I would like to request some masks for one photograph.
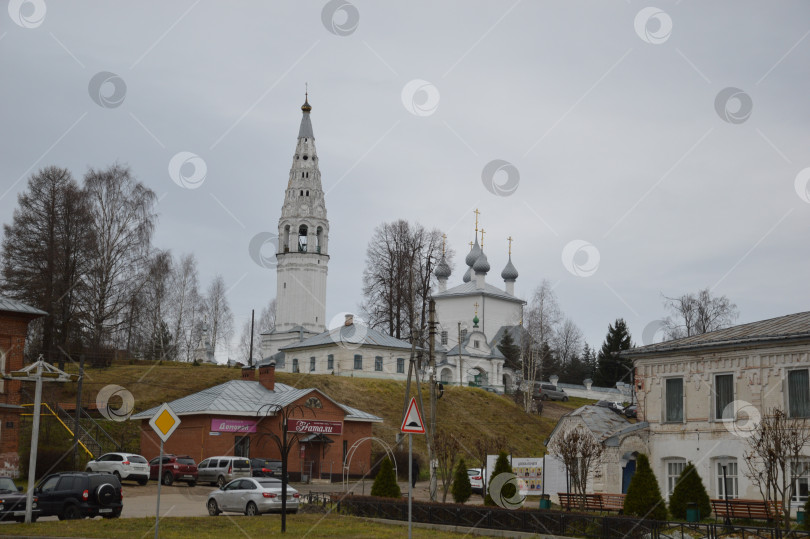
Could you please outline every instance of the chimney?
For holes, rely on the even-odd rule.
[[[346,313],[345,318],[344,326],[352,326],[353,324],[353,314],[347,314]]]
[[[242,370],[242,377],[241,375],[242,380],[253,381],[255,378],[255,369],[252,367],[243,367]]]
[[[260,384],[270,391],[274,391],[275,379],[275,369],[276,365],[273,361],[269,364],[258,367],[259,379]]]

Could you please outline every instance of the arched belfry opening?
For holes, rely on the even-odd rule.
[[[284,226],[283,237],[283,252],[287,253],[290,249],[290,244],[289,246],[290,238],[290,232],[291,228],[289,224]]]
[[[323,252],[323,227],[318,226],[316,230],[316,252],[320,254]]]
[[[305,225],[300,225],[298,233],[298,252],[307,252],[308,231],[308,227]]]

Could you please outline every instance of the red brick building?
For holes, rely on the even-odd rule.
[[[338,481],[342,475],[344,458],[354,443],[363,438],[372,436],[372,424],[382,422],[381,418],[336,402],[317,388],[300,389],[275,382],[275,364],[257,368],[243,368],[241,380],[233,380],[168,403],[182,422],[164,445],[164,452],[191,456],[198,463],[207,457],[234,455],[254,458],[281,459],[280,450],[271,435],[282,435],[279,407],[293,410],[288,430],[290,439],[294,430],[300,431],[298,442],[293,443],[289,454],[288,469],[292,480],[298,480],[302,472],[315,478],[333,478]],[[135,420],[141,420],[141,454],[149,459],[159,455],[160,441],[148,422],[158,407],[131,416]],[[371,442],[366,442],[357,447],[351,462],[350,475],[361,475],[371,468]]]
[[[24,349],[29,322],[47,313],[16,301],[0,297],[0,373],[4,375],[22,369],[24,365]],[[19,458],[18,453],[19,419],[21,411],[21,380],[7,380],[0,378],[0,476],[19,477]]]

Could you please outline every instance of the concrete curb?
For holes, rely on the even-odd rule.
[[[446,525],[412,522],[413,528],[432,529],[449,532],[453,532],[486,537],[520,538],[525,539],[535,538],[544,539],[575,539],[565,536],[560,536],[513,531],[482,528],[475,528],[463,526]],[[407,521],[395,520],[378,518],[360,517],[367,521],[390,525],[400,525],[407,526]]]

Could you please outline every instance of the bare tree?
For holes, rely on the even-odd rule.
[[[34,334],[39,337],[38,342],[32,343],[36,353],[46,352],[52,360],[59,347],[67,350],[80,341],[80,306],[77,298],[82,290],[82,278],[88,267],[88,252],[92,243],[89,207],[79,187],[66,168],[48,167],[29,177],[27,190],[20,194],[11,224],[5,224],[2,248],[2,291],[8,296],[46,311],[49,315],[37,322]]]
[[[376,228],[367,248],[366,265],[363,275],[363,286],[364,300],[362,306],[371,327],[381,329],[394,337],[409,340],[416,335],[427,337],[427,307],[432,285],[436,284],[433,271],[441,256],[442,234],[437,228],[429,231],[418,224],[412,225],[403,219],[390,223],[383,223]],[[447,249],[446,256],[448,264],[452,264],[453,252]]]
[[[562,315],[556,296],[553,291],[550,281],[544,279],[535,290],[524,317],[524,326],[526,330],[521,344],[523,356],[522,385],[524,400],[524,408],[527,414],[532,412],[532,396],[535,383],[543,370],[548,370],[548,364],[551,360],[550,345],[554,340]]]
[[[215,353],[218,346],[223,343],[227,344],[233,332],[233,316],[226,295],[226,289],[224,280],[221,275],[217,275],[208,287],[205,303],[206,307],[206,314],[209,326],[212,347]]]
[[[271,332],[275,326],[277,306],[276,298],[274,298],[262,309],[256,328],[256,333],[258,334]]]
[[[810,442],[810,432],[806,419],[797,419],[789,418],[787,413],[780,408],[773,408],[766,413],[747,438],[748,449],[743,456],[746,466],[745,474],[759,489],[765,501],[782,501],[785,530],[790,528],[790,500],[794,493],[794,478],[800,475],[804,461],[804,449]]]
[[[441,429],[437,429],[433,444],[438,466],[438,474],[442,484],[442,502],[446,502],[447,496],[452,484],[453,474],[459,455],[460,443],[451,433]]]
[[[201,315],[202,307],[201,308],[202,299],[199,292],[197,262],[194,254],[186,254],[174,265],[171,280],[171,311],[169,315],[170,325],[178,350],[178,357],[190,362],[194,348],[197,343],[194,329]]]
[[[702,334],[731,326],[737,320],[739,313],[737,306],[726,296],[713,296],[711,289],[707,288],[694,293],[689,293],[673,298],[664,296],[664,305],[672,314],[665,319],[667,339],[673,339]]]
[[[152,359],[161,359],[174,360],[176,356],[176,350],[172,344],[173,338],[166,322],[168,316],[171,297],[171,280],[173,272],[171,254],[167,251],[158,250],[152,254],[149,262],[146,281],[141,293],[144,307],[143,318],[148,345],[147,356]]]
[[[585,494],[587,490],[588,476],[593,474],[601,463],[604,449],[601,443],[586,429],[578,425],[556,436],[549,446],[549,451],[562,460],[565,466],[575,493]],[[580,501],[584,504],[584,495]]]
[[[569,318],[565,318],[559,328],[555,333],[553,339],[553,348],[563,366],[569,364],[571,360],[579,355],[582,349],[582,344],[583,336],[581,331],[575,323]]]
[[[84,192],[89,202],[93,218],[91,229],[94,236],[93,249],[90,255],[91,267],[86,277],[87,284],[84,305],[87,316],[86,324],[91,347],[97,348],[112,341],[116,333],[126,327],[127,321],[121,315],[133,297],[144,283],[145,271],[148,260],[151,239],[157,217],[154,208],[156,194],[134,178],[128,168],[115,164],[103,170],[90,169],[85,176]]]

